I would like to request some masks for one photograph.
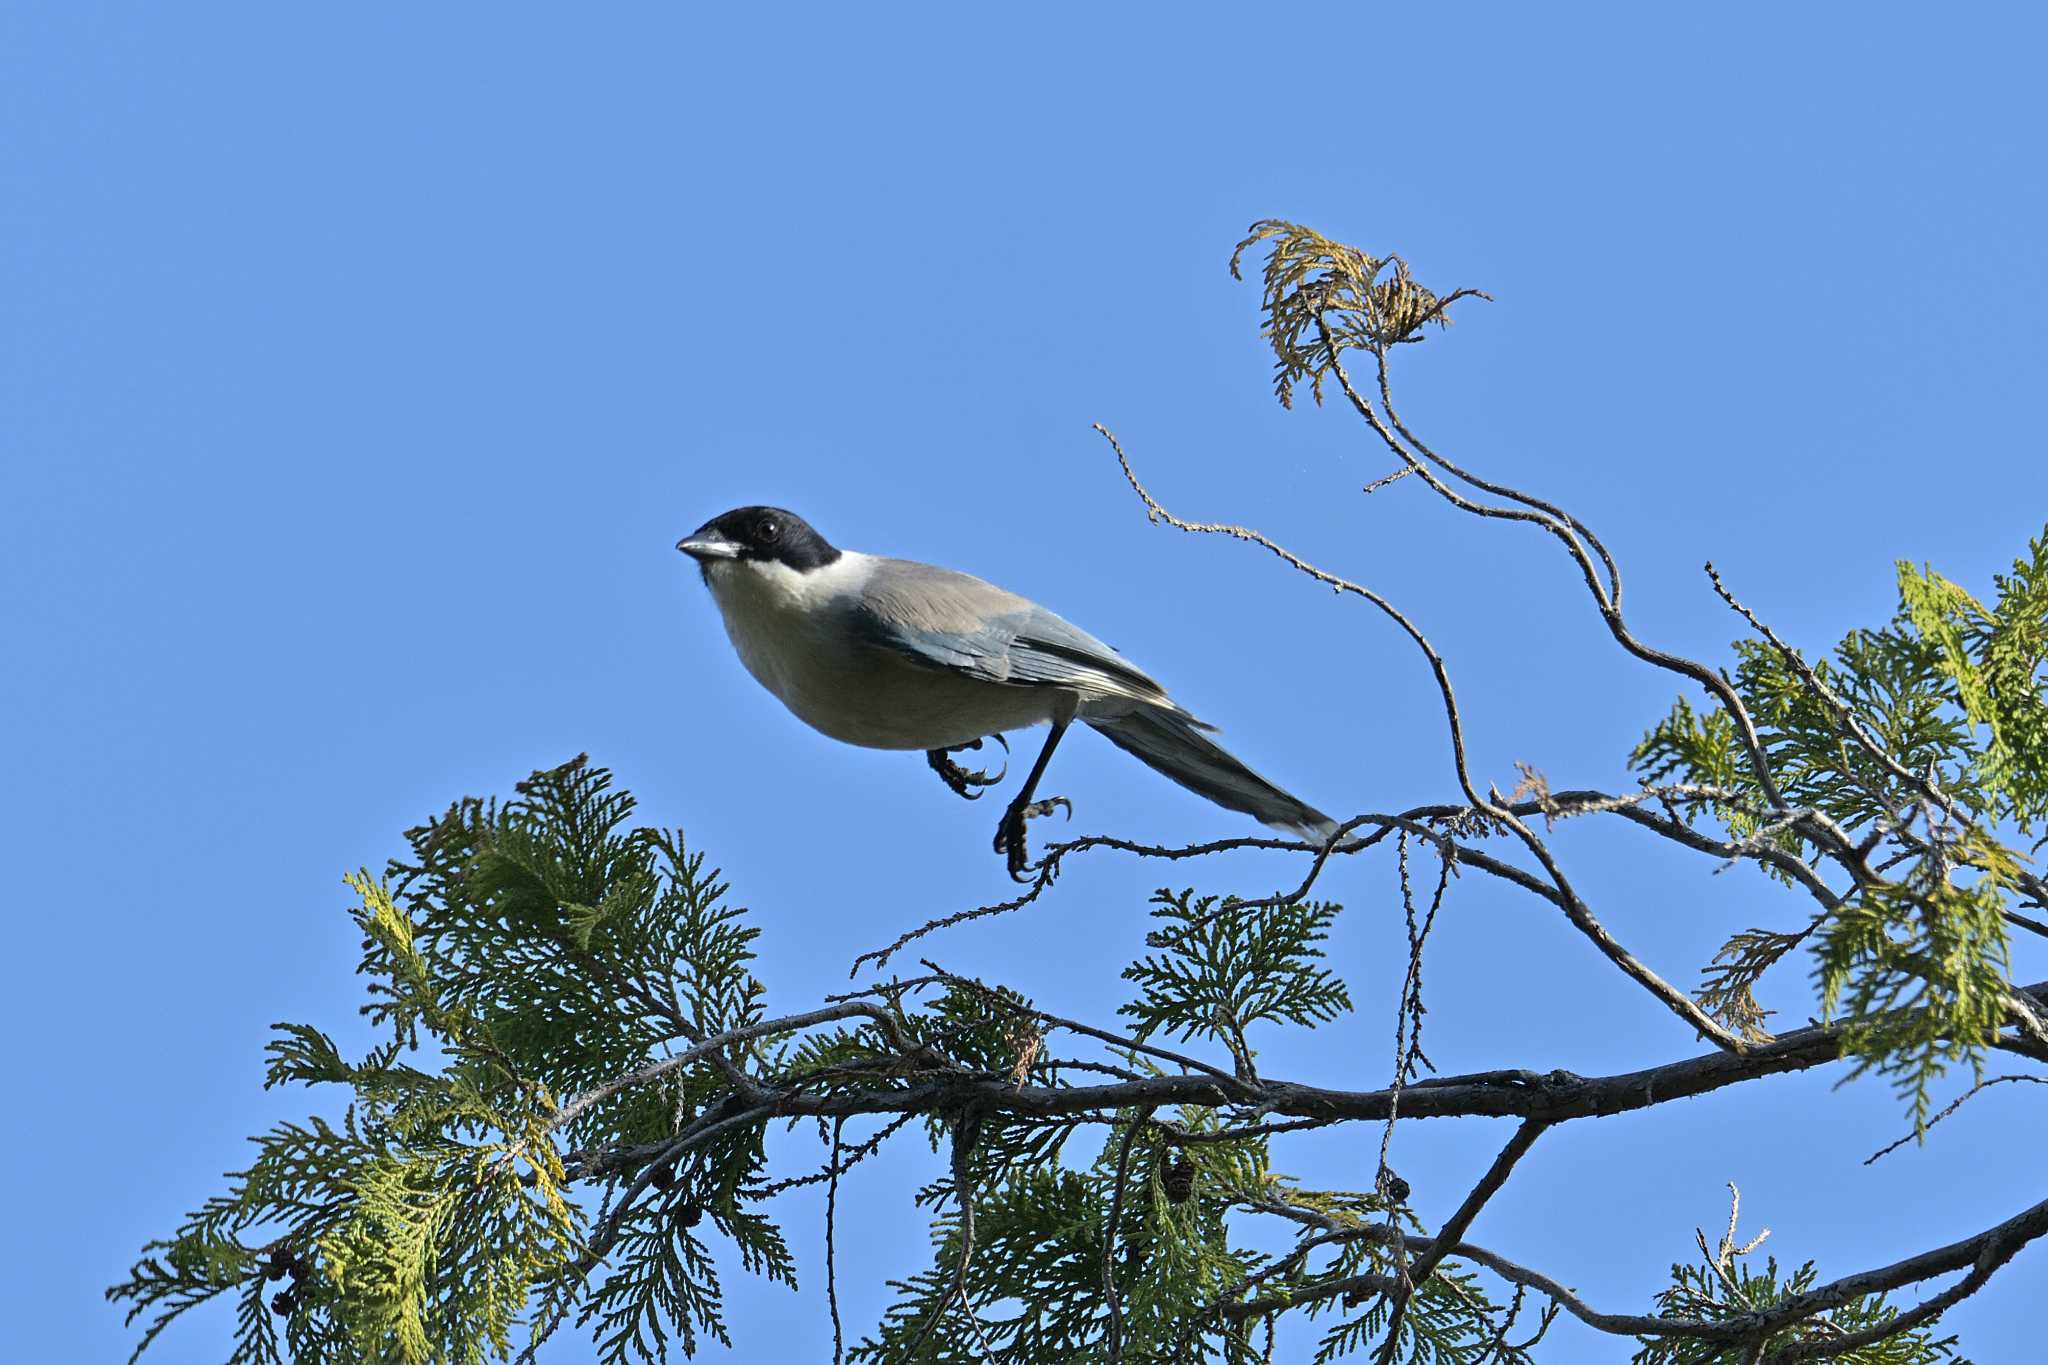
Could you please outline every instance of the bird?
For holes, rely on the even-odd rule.
[[[1028,880],[1027,822],[1072,802],[1035,796],[1050,759],[1068,729],[1078,721],[1171,780],[1215,803],[1311,841],[1328,841],[1337,831],[1335,821],[1248,768],[1210,737],[1214,730],[1175,701],[1161,684],[1104,643],[1043,606],[967,573],[927,564],[837,548],[796,513],[771,506],[743,506],[713,518],[676,543],[697,564],[739,659],[750,674],[802,721],[833,739],[866,748],[922,752],[949,789],[970,800],[1005,776],[962,767],[952,758],[993,737],[1008,750],[1005,732],[1046,724],[1051,730],[1019,792],[1006,809],[992,842],[1014,880]]]

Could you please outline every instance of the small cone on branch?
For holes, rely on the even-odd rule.
[[[1192,1195],[1195,1178],[1195,1167],[1184,1150],[1177,1153],[1174,1161],[1164,1174],[1163,1181],[1164,1191],[1169,1201],[1175,1204],[1184,1203]]]

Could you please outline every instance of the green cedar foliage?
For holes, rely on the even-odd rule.
[[[1122,975],[1140,987],[1142,997],[1119,1010],[1138,1021],[1132,1035],[1142,1041],[1162,1032],[1179,1039],[1208,1038],[1227,1047],[1241,1075],[1252,1074],[1253,1051],[1245,1031],[1256,1022],[1289,1023],[1310,1028],[1352,1008],[1344,983],[1318,964],[1324,956],[1319,946],[1341,906],[1320,902],[1283,903],[1246,909],[1233,900],[1162,891],[1155,893],[1153,915],[1168,925],[1149,934],[1147,943],[1163,952],[1132,964]]]
[[[1754,1038],[1768,1037],[1753,988],[1763,973],[1802,943],[1810,944],[1822,1009],[1831,1016],[1864,1016],[1847,1036],[1856,1074],[1875,1072],[1894,1084],[1921,1126],[1931,1111],[1931,1087],[1956,1063],[1980,1075],[1986,1049],[2007,1017],[2011,996],[2005,913],[2048,812],[2048,705],[2041,686],[2048,657],[2048,531],[2007,574],[1995,578],[1996,600],[1989,606],[1931,569],[1898,564],[1899,609],[1886,626],[1849,632],[1830,657],[1809,663],[1771,639],[1738,640],[1732,682],[1753,718],[1787,802],[1829,818],[1870,849],[1870,875],[1855,877],[1835,906],[1804,926],[1747,930],[1730,939],[1706,973],[1700,1000],[1720,1020]],[[1679,802],[1689,817],[1711,816],[1741,841],[1805,859],[1816,846],[1795,824],[1771,817],[1730,715],[1719,709],[1700,712],[1683,697],[1635,749],[1632,762],[1645,783],[1681,782],[1715,789]]]
[[[1760,1267],[1740,1256],[1718,1267],[1712,1258],[1702,1257],[1699,1261],[1672,1265],[1673,1286],[1659,1294],[1659,1315],[1720,1323],[1766,1309],[1815,1287],[1819,1278],[1812,1261],[1787,1275],[1772,1257]],[[1860,1296],[1767,1337],[1766,1352],[1812,1341],[1830,1341],[1893,1321],[1898,1312],[1882,1293]],[[1937,1337],[1925,1329],[1909,1329],[1856,1348],[1823,1357],[1837,1365],[1969,1365],[1955,1353],[1955,1336]],[[1631,1358],[1631,1365],[1703,1365],[1729,1359],[1727,1346],[1672,1336],[1641,1347]]]
[[[353,1063],[316,1027],[282,1023],[269,1047],[268,1085],[337,1086],[348,1092],[340,1119],[281,1125],[258,1139],[258,1158],[108,1292],[146,1326],[140,1349],[184,1311],[223,1294],[240,1301],[233,1362],[475,1362],[507,1356],[531,1302],[593,1322],[606,1360],[659,1359],[670,1336],[692,1351],[701,1332],[726,1337],[710,1240],[715,1230],[753,1271],[792,1283],[791,1258],[775,1225],[743,1205],[738,1192],[761,1171],[761,1130],[745,1127],[689,1155],[663,1193],[625,1219],[611,1270],[586,1277],[587,1209],[569,1196],[564,1150],[600,1152],[659,1141],[721,1089],[703,1064],[654,1087],[625,1088],[558,1125],[561,1102],[640,1066],[689,1036],[716,1033],[759,1018],[761,987],[747,969],[755,931],[721,901],[725,889],[673,833],[627,826],[633,801],[580,761],[535,776],[507,803],[466,800],[407,835],[413,852],[381,878],[353,875],[371,1018],[390,1038]]]
[[[1248,1274],[1263,1258],[1231,1244],[1225,1216],[1231,1190],[1260,1189],[1268,1182],[1263,1141],[1256,1139],[1172,1147],[1170,1132],[1128,1109],[1117,1116],[1122,1124],[1139,1123],[1126,1157],[1121,1142],[1106,1142],[1089,1163],[1022,1166],[977,1152],[970,1165],[975,1196],[975,1249],[965,1280],[967,1306],[949,1294],[960,1259],[960,1217],[952,1180],[928,1186],[920,1202],[946,1205],[933,1224],[934,1259],[929,1269],[891,1286],[898,1295],[876,1333],[848,1351],[856,1362],[1027,1360],[1081,1362],[1107,1360],[1110,1303],[1105,1287],[1105,1249],[1119,1166],[1125,1185],[1108,1269],[1117,1287],[1117,1311],[1124,1360],[1160,1360],[1171,1343],[1191,1337],[1189,1361],[1251,1360],[1234,1337],[1187,1332],[1193,1311]],[[1195,1171],[1193,1191],[1179,1203],[1169,1193],[1171,1162],[1185,1151]],[[1180,1121],[1193,1131],[1213,1131],[1213,1114],[1188,1109]],[[1000,1150],[1016,1140],[1007,1135],[982,1143]]]
[[[750,970],[755,932],[702,859],[671,832],[629,825],[633,802],[582,760],[534,776],[506,803],[466,800],[409,834],[411,853],[380,878],[353,875],[371,1020],[388,1036],[356,1061],[311,1025],[280,1024],[269,1047],[268,1083],[335,1089],[341,1115],[280,1125],[257,1139],[257,1158],[108,1292],[144,1327],[137,1355],[188,1309],[222,1296],[237,1303],[230,1365],[283,1361],[451,1364],[503,1359],[567,1323],[590,1333],[606,1362],[661,1361],[728,1338],[718,1260],[794,1286],[792,1256],[759,1201],[818,1174],[766,1181],[762,1122],[737,1124],[670,1156],[676,1133],[720,1118],[734,1091],[719,1061],[765,1083],[896,1091],[917,1082],[905,1049],[970,1073],[1044,1086],[1066,1085],[1023,996],[950,977],[881,989],[894,1037],[865,1022],[734,1044],[636,1084],[614,1084],[697,1039],[760,1021],[763,989]],[[1243,1113],[1192,1108],[1108,1114],[1107,1140],[1072,1151],[1082,1121],[997,1112],[926,1112],[930,1140],[958,1151],[953,1174],[917,1193],[932,1215],[932,1262],[895,1285],[898,1301],[848,1358],[859,1361],[1009,1359],[1103,1361],[1113,1315],[1123,1361],[1263,1359],[1272,1320],[1294,1300],[1319,1326],[1318,1362],[1367,1350],[1391,1316],[1385,1296],[1317,1292],[1359,1276],[1397,1277],[1391,1230],[1422,1228],[1379,1194],[1306,1189],[1270,1167],[1269,1138]],[[1129,968],[1137,1032],[1220,1043],[1248,1067],[1247,1027],[1325,1023],[1351,1004],[1318,948],[1338,906],[1289,903],[1219,915],[1220,901],[1160,891],[1153,954]],[[1402,1316],[1396,1359],[1406,1362],[1528,1361],[1478,1270],[1453,1259],[1422,1285]],[[1325,1229],[1317,1246],[1278,1254],[1245,1243],[1243,1220],[1278,1206]],[[975,1207],[974,1253],[961,1275],[961,1177]],[[1127,1075],[1160,1074],[1143,1053],[1118,1051]],[[1271,1312],[1216,1314],[1223,1301],[1263,1304]],[[591,1242],[608,1229],[601,1264]]]
[[[1657,1296],[1656,1316],[1702,1323],[1724,1323],[1762,1313],[1815,1288],[1820,1277],[1810,1260],[1787,1275],[1771,1256],[1759,1268],[1752,1255],[1770,1235],[1768,1230],[1745,1245],[1737,1245],[1735,1229],[1740,1197],[1731,1184],[1732,1205],[1726,1234],[1711,1249],[1703,1232],[1697,1234],[1698,1259],[1671,1266],[1672,1285]],[[1768,1358],[1778,1351],[1811,1343],[1834,1342],[1890,1324],[1899,1314],[1882,1293],[1856,1295],[1765,1336],[1751,1358]],[[1955,1353],[1955,1336],[1936,1337],[1928,1328],[1915,1328],[1821,1357],[1842,1365],[1970,1365]],[[1676,1336],[1645,1342],[1631,1359],[1632,1365],[1704,1365],[1728,1358],[1728,1344]]]

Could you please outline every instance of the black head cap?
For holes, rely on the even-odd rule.
[[[842,554],[802,518],[784,509],[764,505],[737,508],[711,520],[680,542],[677,548],[707,564],[719,558],[781,563],[800,572],[823,567],[837,561]]]

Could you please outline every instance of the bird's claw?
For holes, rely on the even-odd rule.
[[[1066,797],[1055,797],[1026,804],[1012,804],[1000,823],[993,843],[994,851],[1005,855],[1009,873],[1013,880],[1020,882],[1028,880],[1025,874],[1029,866],[1026,827],[1028,820],[1052,813],[1055,809],[1064,808],[1070,820],[1073,806]]]
[[[1000,783],[1007,774],[1007,760],[1000,771],[991,774],[985,770],[967,769],[952,761],[949,754],[981,748],[982,740],[978,738],[965,744],[946,749],[935,749],[927,752],[928,763],[949,789],[962,798],[969,800],[978,800],[982,792],[970,789],[990,786]],[[998,733],[994,738],[1008,751],[1007,741]]]

